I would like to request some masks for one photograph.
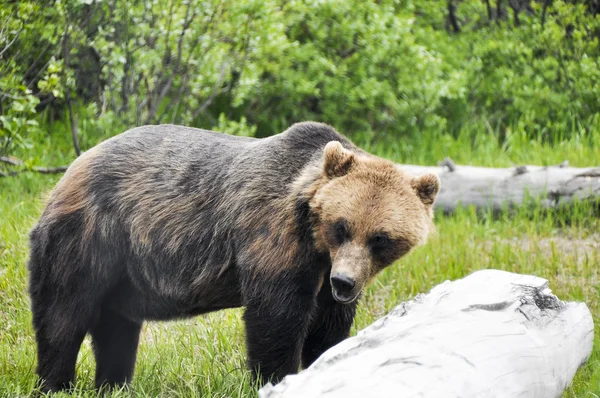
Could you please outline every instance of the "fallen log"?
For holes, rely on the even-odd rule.
[[[543,208],[553,208],[576,201],[600,200],[600,168],[578,168],[568,167],[567,161],[555,166],[522,166],[511,168],[489,168],[457,165],[448,158],[436,166],[422,166],[398,164],[399,168],[415,176],[430,172],[437,174],[441,181],[441,188],[434,205],[445,213],[451,213],[461,206],[466,207],[473,206],[479,210],[489,209],[496,211],[521,206],[533,198]],[[46,174],[56,174],[66,171],[67,166],[53,167],[37,167],[25,168],[23,162],[18,159],[9,157],[0,157],[0,163],[19,168],[0,172],[0,177],[7,177],[30,171]]]
[[[435,206],[446,213],[450,213],[460,206],[473,206],[478,209],[490,209],[497,211],[523,205],[530,199],[539,200],[539,205],[543,208],[554,208],[574,201],[597,200],[600,195],[600,168],[578,168],[568,167],[567,161],[556,166],[522,166],[511,168],[490,168],[455,165],[450,159],[446,159],[437,166],[398,165],[398,167],[413,175],[419,175],[429,172],[433,172],[439,176],[441,181],[441,189],[436,199]]]
[[[426,295],[419,295],[414,300],[400,304],[385,317],[324,353],[312,366],[296,375],[287,376],[276,386],[268,384],[259,391],[259,398],[284,398],[418,397],[468,398],[473,397],[516,397],[541,398],[560,397],[571,381],[580,365],[586,361],[592,351],[594,327],[590,312],[585,304],[561,301],[550,292],[546,279],[495,270],[477,271],[464,279],[438,285]]]

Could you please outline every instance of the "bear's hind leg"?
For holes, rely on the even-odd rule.
[[[89,296],[82,294],[75,282],[71,284],[72,288],[67,288],[54,282],[49,278],[40,278],[40,267],[32,268],[30,285],[32,318],[37,346],[37,367],[36,372],[39,377],[39,385],[42,392],[57,391],[68,388],[75,382],[75,370],[77,355],[87,331],[95,321],[95,309],[93,293]]]
[[[78,293],[77,290],[69,290],[56,286],[50,286],[46,283],[38,283],[32,290],[31,298],[33,322],[37,345],[37,373],[40,379],[40,386],[42,391],[56,391],[68,388],[74,383],[77,354],[88,330],[95,321],[94,300]]]
[[[75,368],[77,355],[86,333],[84,330],[79,330],[61,331],[61,337],[50,337],[57,334],[42,327],[36,330],[37,352],[38,362],[36,371],[39,377],[40,388],[42,392],[54,392],[70,388],[74,385],[75,377]]]
[[[98,322],[91,332],[96,362],[96,388],[100,388],[104,386],[116,386],[124,384],[130,381],[132,377],[134,369],[139,338],[142,322],[134,321],[125,317],[110,309],[104,308]]]

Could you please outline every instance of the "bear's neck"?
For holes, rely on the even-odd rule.
[[[292,184],[291,197],[288,203],[294,203],[294,220],[301,239],[309,239],[314,249],[319,252],[328,253],[327,248],[316,240],[317,235],[316,231],[320,224],[320,220],[318,215],[311,206],[312,199],[323,186],[327,184],[328,180],[323,174],[323,161],[321,157],[313,160],[304,167]]]

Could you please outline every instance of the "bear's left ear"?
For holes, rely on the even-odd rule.
[[[330,178],[341,177],[347,174],[355,162],[355,158],[354,153],[344,148],[340,142],[336,141],[330,141],[325,147],[323,151],[323,170],[325,175]]]
[[[440,187],[440,180],[438,176],[432,173],[428,173],[421,176],[413,178],[411,185],[421,200],[425,205],[432,205],[436,196],[439,191]]]

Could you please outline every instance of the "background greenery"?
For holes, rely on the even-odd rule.
[[[397,145],[408,140],[451,140],[484,136],[507,146],[516,135],[551,143],[587,138],[600,128],[600,4],[598,0],[575,1],[482,0],[447,1],[242,0],[136,1],[112,0],[14,1],[2,0],[0,11],[0,156],[12,152],[19,146],[32,147],[42,136],[54,134],[56,122],[69,121],[69,108],[78,127],[84,149],[128,127],[145,123],[180,123],[245,135],[268,136],[282,131],[295,121],[316,120],[327,122],[357,140]]]
[[[177,123],[219,130],[231,134],[262,137],[281,132],[295,121],[316,120],[330,123],[366,149],[400,163],[434,164],[448,155],[458,163],[493,166],[524,164],[556,164],[568,159],[576,167],[600,164],[600,1],[516,0],[411,1],[313,0],[236,0],[186,1],[0,0],[0,154],[16,165],[0,161],[0,396],[28,395],[34,386],[34,347],[26,289],[27,232],[43,209],[42,197],[60,178],[32,172],[33,167],[67,165],[76,157],[72,137],[75,132],[82,151],[132,126],[148,123]],[[438,215],[439,232],[428,244],[386,271],[369,289],[361,305],[354,330],[366,326],[395,305],[448,278],[459,278],[478,268],[498,268],[544,276],[562,299],[586,301],[596,320],[600,314],[598,270],[600,241],[598,215],[595,206],[583,204],[564,212],[543,212],[534,208],[494,217],[466,210],[449,217]],[[181,396],[255,396],[244,366],[243,329],[239,309],[179,322],[147,325],[144,330],[133,389],[116,395]],[[600,366],[597,348],[564,396],[600,397]],[[92,395],[93,357],[86,340],[78,366],[80,395]]]

